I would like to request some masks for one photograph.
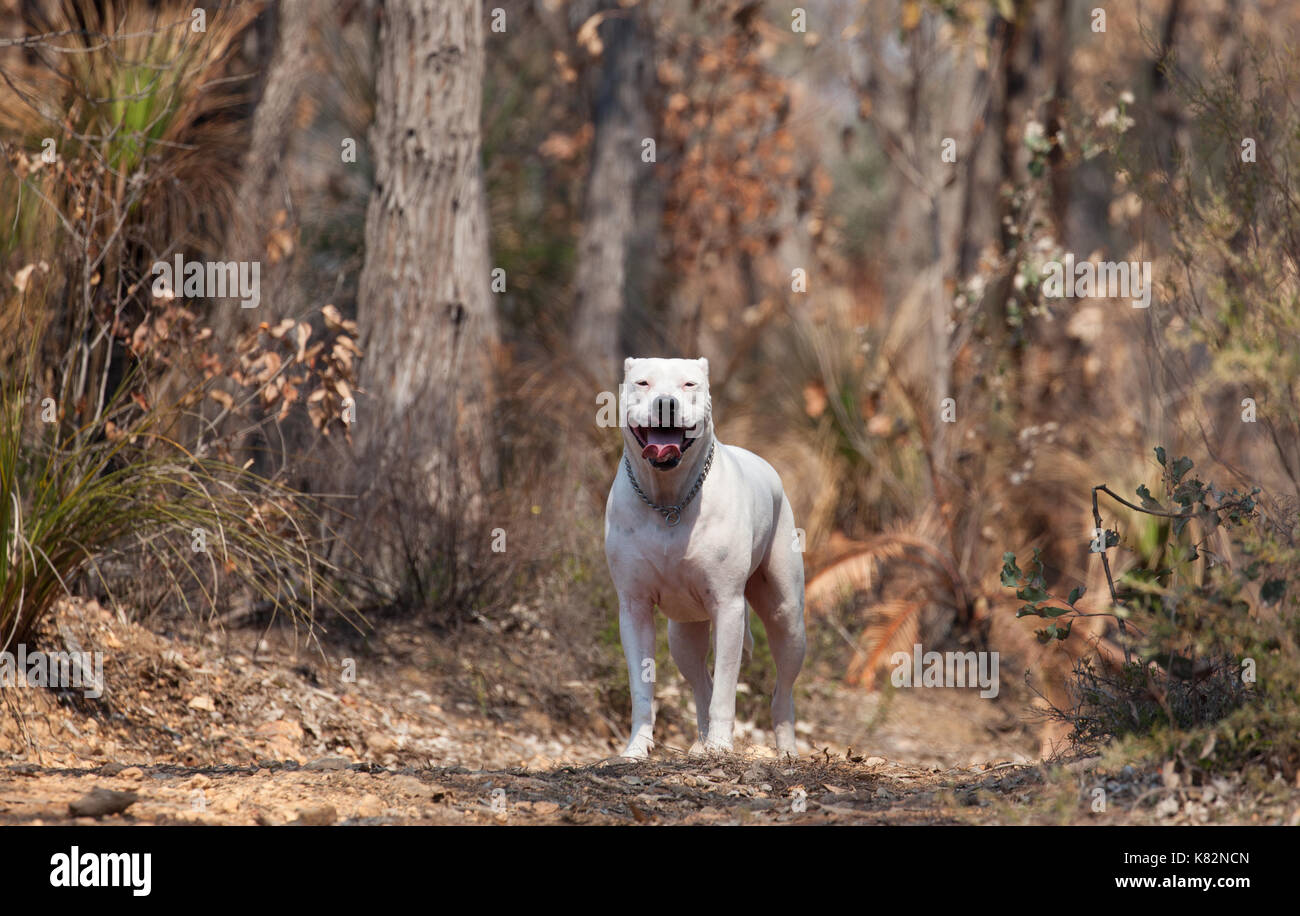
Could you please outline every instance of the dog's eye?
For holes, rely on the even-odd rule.
[[[640,380],[635,383],[639,387],[648,387],[649,382],[645,380]]]
[[[692,388],[696,387],[696,383],[691,381],[685,382],[683,387],[688,388]]]

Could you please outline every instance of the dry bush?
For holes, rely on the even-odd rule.
[[[123,602],[117,586],[129,589],[146,566],[159,576],[176,605],[204,619],[215,614],[232,591],[314,628],[317,608],[336,610],[351,618],[351,608],[315,534],[321,519],[312,503],[299,494],[231,463],[196,455],[158,429],[175,408],[138,409],[123,388],[112,393],[100,418],[70,433],[54,421],[52,407],[35,398],[29,372],[0,388],[0,611],[0,647],[25,640],[57,601],[76,587],[105,591],[119,609]]]
[[[172,2],[151,8],[63,0],[33,7],[29,38],[20,48],[6,48],[0,61],[0,144],[9,173],[0,181],[0,197],[15,216],[6,253],[15,272],[42,261],[66,284],[49,302],[60,310],[50,317],[46,356],[69,377],[78,361],[90,365],[69,381],[68,399],[103,398],[103,375],[117,381],[123,373],[116,348],[152,310],[148,277],[151,263],[218,242],[222,216],[230,211],[241,152],[241,83],[228,72],[235,45],[257,9],[250,3],[213,10],[205,34],[191,31],[190,7]]]
[[[5,621],[25,627],[82,573],[87,587],[154,608],[165,598],[207,619],[234,604],[250,611],[283,609],[310,616],[317,606],[350,607],[322,554],[330,532],[316,505],[271,475],[258,475],[234,457],[233,439],[253,426],[282,421],[291,405],[304,403],[318,430],[347,432],[340,407],[350,394],[357,330],[328,305],[322,311],[324,334],[296,321],[267,321],[227,353],[217,355],[199,303],[184,301],[182,287],[160,289],[151,267],[180,253],[191,263],[218,251],[244,148],[244,78],[232,70],[236,49],[259,7],[250,2],[207,10],[206,32],[191,29],[193,7],[175,3],[148,5],[59,0],[25,6],[27,38],[0,49],[0,149],[7,171],[0,178],[0,198],[14,215],[3,253],[12,280],[0,294],[0,365],[5,377],[5,542],[15,564],[6,572]],[[193,553],[189,533],[199,527],[216,540],[211,554]],[[217,432],[227,416],[245,424],[242,433]]]

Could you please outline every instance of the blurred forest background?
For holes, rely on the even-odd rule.
[[[70,589],[147,624],[265,625],[282,613],[323,629],[418,619],[438,637],[484,621],[548,629],[571,654],[575,676],[607,677],[609,716],[627,715],[616,650],[616,600],[603,560],[602,513],[621,438],[596,424],[598,393],[617,389],[624,355],[708,356],[719,437],[762,454],[780,471],[806,536],[813,668],[865,691],[886,683],[896,648],[987,648],[1003,652],[1003,683],[1029,682],[1077,738],[1218,727],[1221,745],[1294,778],[1300,758],[1297,502],[1300,486],[1300,98],[1295,43],[1300,3],[1272,0],[1087,4],[1070,0],[810,0],[797,7],[758,0],[292,0],[215,4],[138,0],[0,0],[0,363],[4,392],[0,458],[0,642],[26,639]],[[1154,290],[1146,310],[1124,298],[1049,299],[1046,264],[1074,260],[1150,262]],[[260,303],[157,285],[152,264],[258,261]],[[1261,670],[1244,694],[1235,673],[1248,656]]]

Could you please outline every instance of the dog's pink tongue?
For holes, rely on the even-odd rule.
[[[647,431],[647,444],[643,450],[642,457],[650,460],[665,461],[681,455],[684,436],[682,429],[666,427],[650,427]]]

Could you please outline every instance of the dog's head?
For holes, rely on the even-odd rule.
[[[629,444],[657,470],[668,470],[677,466],[687,451],[711,431],[711,404],[709,389],[707,359],[628,358],[625,362],[624,392],[626,424],[625,437],[630,436]]]

